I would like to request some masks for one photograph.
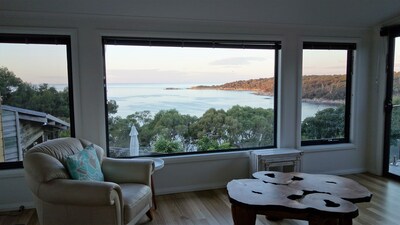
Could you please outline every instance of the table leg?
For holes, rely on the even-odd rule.
[[[313,217],[309,219],[309,225],[352,225],[352,218],[350,218],[328,219],[320,217]]]
[[[338,221],[340,221],[336,218],[327,218],[319,216],[311,216],[309,219],[308,217],[309,225],[338,225]]]
[[[245,207],[241,207],[234,204],[231,205],[231,206],[233,221],[234,221],[234,225],[255,225],[256,219],[256,212],[253,210],[249,209]]]
[[[154,210],[158,209],[157,208],[156,200],[155,197],[154,184],[153,180],[153,176],[151,174],[151,183],[152,197],[152,201]]]
[[[338,225],[338,219],[327,219],[324,224],[325,225]]]
[[[275,222],[278,221],[283,220],[283,219],[279,217],[269,216],[265,216],[267,220]]]
[[[339,225],[352,225],[352,218],[340,218],[339,221]]]

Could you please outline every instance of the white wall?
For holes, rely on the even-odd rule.
[[[367,169],[372,173],[381,175],[383,171],[383,162],[384,148],[383,150],[384,142],[384,104],[386,85],[386,71],[387,37],[380,37],[379,32],[381,27],[378,27],[372,31],[371,53],[370,66],[371,80],[369,89],[368,98],[370,101],[370,107],[376,109],[368,111],[368,120],[369,132],[367,142]]]
[[[304,148],[303,168],[305,172],[345,174],[366,171],[367,130],[372,128],[367,126],[370,119],[366,113],[374,109],[368,102],[367,98],[371,81],[368,67],[370,52],[369,30],[359,29],[279,25],[258,23],[165,19],[138,17],[100,16],[86,16],[81,14],[69,15],[64,14],[5,11],[0,13],[0,32],[43,33],[64,33],[72,36],[73,67],[74,77],[74,99],[77,136],[90,140],[105,147],[105,123],[103,77],[103,63],[101,35],[188,38],[196,38],[274,40],[282,40],[282,48],[279,98],[278,147],[300,148],[300,110],[298,84],[301,80],[301,48],[303,40],[356,41],[358,45],[355,77],[354,81],[352,143],[338,146],[317,146]],[[247,152],[189,157],[165,158],[166,166],[155,174],[156,193],[168,193],[222,187],[231,179],[248,177],[249,164]],[[0,210],[23,204],[27,204],[32,201],[20,171],[11,177],[7,176],[8,171],[0,171]]]

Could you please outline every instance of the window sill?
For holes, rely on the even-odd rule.
[[[194,155],[169,156],[159,157],[163,159],[166,164],[177,164],[181,163],[198,162],[206,161],[223,160],[241,158],[249,158],[249,153],[251,150],[247,151],[237,151],[229,152],[213,153],[193,154]]]
[[[351,143],[345,143],[341,144],[323,145],[304,146],[303,146],[298,149],[306,153],[327,152],[325,151],[339,151],[356,150],[356,148],[355,144]]]
[[[231,159],[244,158],[249,159],[249,155],[252,150],[248,150],[246,151],[235,151],[231,152],[211,153],[185,155],[165,156],[161,156],[158,158],[162,158],[166,164],[177,164],[184,163],[199,162],[221,160],[227,160]],[[343,151],[356,150],[356,146],[351,143],[346,143],[344,144],[324,145],[304,146],[297,149],[307,153],[313,153],[331,151]],[[265,150],[263,149],[256,149],[259,150]],[[273,149],[279,149],[278,147]]]

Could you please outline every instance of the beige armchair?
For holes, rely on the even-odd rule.
[[[24,159],[24,166],[27,182],[33,194],[40,225],[132,225],[136,223],[146,214],[151,219],[152,194],[150,186],[153,164],[152,160],[140,159],[117,159],[107,158],[102,148],[94,144],[104,177],[105,182],[72,180],[66,168],[66,158],[70,155],[75,154],[92,143],[76,138],[62,138],[45,142],[34,147],[27,152]]]

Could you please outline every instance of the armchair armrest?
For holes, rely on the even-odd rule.
[[[154,162],[150,159],[120,159],[104,158],[102,165],[102,169],[104,176],[105,180],[108,181],[118,183],[139,183],[144,184],[150,186],[150,182],[152,172],[154,168]]]
[[[85,181],[66,179],[56,179],[49,182],[41,184],[36,194],[38,198],[42,199],[44,201],[56,204],[82,205],[89,206],[99,206],[116,205],[117,207],[121,207],[122,201],[122,196],[120,187],[117,184],[109,182],[103,182]]]

